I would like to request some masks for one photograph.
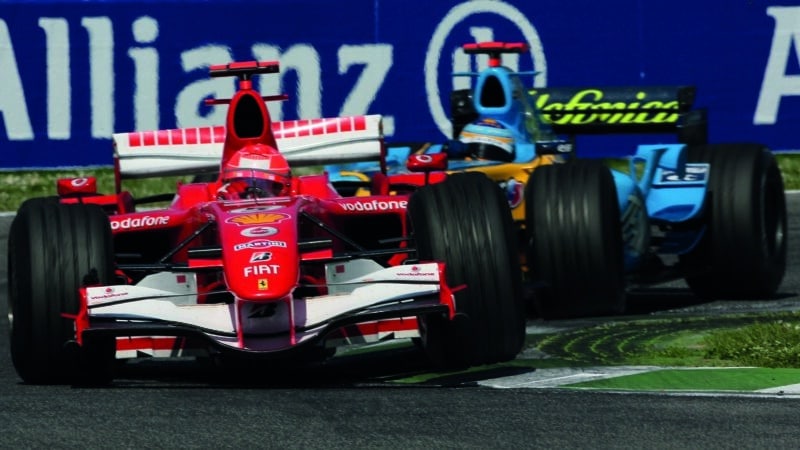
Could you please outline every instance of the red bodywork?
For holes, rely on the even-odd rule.
[[[117,172],[117,194],[98,195],[94,178],[59,180],[58,191],[62,203],[98,203],[108,212],[116,256],[116,271],[123,285],[106,287],[108,298],[142,295],[132,287],[154,273],[167,272],[170,284],[197,286],[188,304],[179,304],[175,309],[191,310],[185,317],[209,311],[231,310],[231,332],[209,330],[200,325],[184,325],[168,317],[132,326],[113,314],[98,316],[91,310],[103,311],[110,303],[90,287],[82,288],[83,309],[76,318],[76,339],[80,344],[89,333],[111,333],[117,337],[118,356],[145,349],[173,353],[189,346],[190,340],[177,336],[202,337],[216,346],[243,351],[284,351],[306,341],[346,341],[358,333],[381,336],[393,333],[399,336],[416,331],[415,313],[439,311],[452,318],[455,310],[451,291],[444,281],[444,264],[438,264],[436,294],[426,303],[414,306],[391,305],[356,318],[353,310],[312,312],[314,298],[337,298],[330,291],[330,278],[353,269],[347,262],[362,258],[378,262],[381,268],[397,267],[414,255],[408,244],[409,228],[406,217],[407,195],[388,195],[393,185],[416,186],[445,179],[444,173],[434,172],[443,162],[434,160],[429,168],[417,160],[416,173],[380,177],[373,184],[373,197],[342,197],[333,189],[325,173],[293,177],[289,196],[221,202],[216,195],[221,181],[179,183],[167,207],[141,210],[131,194],[121,189],[121,175]],[[225,135],[220,167],[237,151],[257,147],[279,152],[275,134],[291,129],[291,133],[306,136],[347,131],[363,127],[364,117],[272,123],[264,100],[284,99],[284,96],[264,97],[252,88],[253,75],[278,72],[277,62],[244,62],[210,67],[210,76],[238,76],[238,90],[230,100],[214,100],[208,103],[229,105],[225,127],[209,127],[209,143]],[[159,143],[182,144],[192,129],[130,133],[131,145],[155,145]],[[256,323],[259,316],[282,319],[266,325]],[[413,275],[397,271],[390,280],[409,281],[401,278]],[[318,323],[310,317],[315,315],[326,318]],[[254,304],[277,304],[267,309]],[[136,318],[139,311],[125,313]],[[392,292],[380,293],[390,299]]]

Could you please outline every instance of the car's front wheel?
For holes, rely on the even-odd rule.
[[[521,274],[511,214],[504,196],[497,185],[481,173],[460,173],[449,176],[444,182],[422,187],[410,197],[408,211],[419,259],[442,261],[446,264],[446,279],[451,287],[465,286],[455,293],[456,319],[452,321],[442,316],[432,315],[419,318],[423,347],[434,364],[441,368],[456,368],[511,360],[520,352],[524,343],[526,320],[521,287]]]
[[[594,160],[577,160],[566,164],[543,166],[533,172],[526,187],[525,198],[527,249],[527,263],[531,279],[542,286],[535,297],[536,309],[546,319],[622,313],[625,308],[625,292],[623,247],[619,208],[613,176],[607,167]]]
[[[766,148],[757,144],[714,144],[688,147],[688,158],[690,162],[710,163],[710,172],[705,234],[698,245],[688,254],[681,258],[687,269],[687,283],[695,294],[704,298],[744,299],[770,297],[776,292],[785,274],[787,253],[787,220],[785,194],[782,176],[773,154]]]
[[[75,355],[67,351],[67,344],[75,340],[74,321],[71,317],[79,311],[79,288],[86,282],[109,283],[113,276],[112,236],[107,215],[96,205],[62,205],[52,198],[36,198],[27,201],[22,205],[11,225],[8,246],[8,268],[10,343],[12,362],[19,376],[27,383],[48,384],[89,381],[98,382],[108,378],[115,349],[113,340],[99,341]],[[74,378],[78,370],[87,369],[85,381]],[[84,362],[84,367],[76,367],[72,356],[77,356],[77,363]]]

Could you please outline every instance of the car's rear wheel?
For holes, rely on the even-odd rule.
[[[436,367],[450,369],[509,360],[519,354],[524,342],[526,318],[522,297],[521,276],[511,215],[506,201],[498,186],[481,173],[460,173],[452,175],[442,183],[422,187],[410,197],[408,211],[419,259],[443,261],[446,265],[446,278],[450,287],[466,286],[455,293],[456,319],[451,321],[446,317],[435,315],[420,317],[422,346]]]
[[[40,384],[53,384],[69,382],[102,382],[109,379],[115,349],[113,339],[95,342],[76,354],[68,351],[68,344],[75,340],[74,321],[64,316],[75,315],[79,309],[79,287],[86,282],[109,283],[113,277],[112,237],[108,217],[98,205],[63,205],[51,198],[36,198],[27,201],[21,206],[10,228],[8,246],[8,270],[10,341],[12,361],[20,377],[27,383]],[[86,377],[77,380],[76,374]]]
[[[547,319],[622,313],[625,308],[625,288],[622,238],[619,208],[613,177],[608,168],[594,160],[577,160],[567,164],[542,166],[532,173],[525,190],[525,202],[527,249],[527,263],[531,279],[542,286],[535,297],[536,309],[542,317]]]
[[[782,176],[773,154],[764,146],[757,144],[713,144],[688,147],[688,161],[710,163],[708,198],[707,231],[698,245],[682,259],[688,274],[686,281],[694,293],[703,298],[741,299],[770,297],[775,294],[785,274],[787,251],[787,221],[785,195]]]

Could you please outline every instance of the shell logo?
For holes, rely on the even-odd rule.
[[[281,213],[255,213],[253,214],[246,214],[237,216],[227,219],[227,223],[235,223],[241,225],[250,225],[259,224],[276,223],[291,217],[287,214]]]

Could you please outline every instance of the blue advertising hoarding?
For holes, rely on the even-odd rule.
[[[235,88],[233,79],[209,79],[207,66],[237,60],[279,60],[282,74],[260,76],[257,87],[266,95],[287,93],[290,100],[269,104],[274,119],[316,118],[358,114],[383,114],[387,142],[441,141],[449,137],[449,91],[470,86],[468,78],[452,79],[451,72],[477,69],[459,47],[466,41],[526,41],[532,52],[505,61],[519,70],[538,70],[530,86],[615,86],[696,85],[696,105],[709,109],[709,138],[712,142],[735,141],[760,142],[779,152],[799,149],[795,131],[800,115],[800,45],[800,6],[774,1],[707,2],[630,0],[626,1],[484,0],[422,2],[394,0],[192,1],[4,1],[0,5],[0,168],[111,165],[111,133],[118,132],[222,124],[225,108],[204,106],[206,97],[228,98]],[[580,156],[624,156],[632,153],[635,142],[650,143],[662,137],[641,137],[578,143]]]

